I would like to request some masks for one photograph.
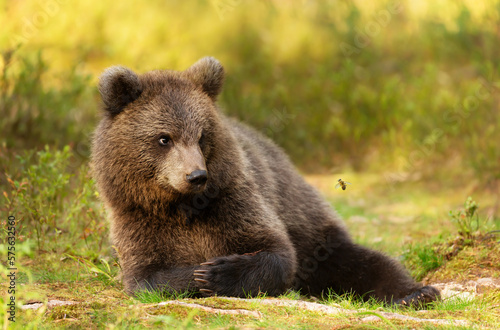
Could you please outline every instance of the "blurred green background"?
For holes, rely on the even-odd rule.
[[[108,66],[122,64],[140,72],[156,69],[182,70],[206,55],[217,57],[227,69],[227,80],[220,99],[221,110],[255,127],[273,139],[286,150],[303,173],[352,173],[344,180],[355,181],[351,190],[359,189],[358,196],[384,196],[366,188],[382,184],[393,187],[408,181],[419,183],[419,188],[437,192],[443,186],[456,191],[467,190],[455,200],[463,201],[467,193],[480,193],[486,196],[493,216],[498,215],[500,171],[500,76],[500,1],[440,1],[247,1],[233,0],[195,1],[96,1],[36,0],[14,1],[0,0],[0,132],[1,187],[6,203],[3,212],[16,212],[25,222],[27,236],[36,237],[42,245],[44,232],[56,237],[68,233],[103,237],[102,216],[88,172],[89,138],[99,118],[99,97],[96,87],[99,74]],[[376,179],[364,184],[358,175],[376,172]],[[425,213],[426,205],[416,211]],[[325,190],[333,190],[333,181]],[[432,202],[432,195],[424,200]]]
[[[85,142],[96,123],[98,98],[95,86],[99,74],[110,65],[123,64],[139,72],[155,69],[184,69],[201,57],[208,55],[217,57],[227,69],[227,81],[220,102],[225,112],[250,124],[276,140],[303,169],[314,172],[349,166],[357,170],[380,168],[409,172],[426,168],[456,167],[472,171],[486,181],[500,178],[499,79],[500,63],[500,3],[496,1],[375,1],[368,4],[362,1],[242,1],[235,0],[199,1],[125,1],[118,3],[99,1],[7,1],[2,1],[0,43],[3,57],[0,95],[2,143],[12,149],[39,148],[46,144],[60,146]]]

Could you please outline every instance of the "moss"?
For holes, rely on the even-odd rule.
[[[500,247],[495,236],[479,235],[468,242],[460,238],[441,244],[441,251],[445,251],[445,256],[448,260],[442,267],[430,273],[425,279],[426,282],[464,281],[484,277],[500,278]],[[450,250],[451,245],[453,253],[446,252]],[[461,242],[458,246],[456,242]]]

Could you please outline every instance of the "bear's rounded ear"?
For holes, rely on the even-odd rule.
[[[111,115],[115,115],[121,112],[125,106],[137,99],[142,94],[142,85],[136,73],[125,67],[119,66],[114,66],[105,70],[100,77],[98,88],[105,106],[105,110],[109,112]]]
[[[221,91],[224,80],[224,69],[218,60],[212,57],[204,57],[196,62],[190,67],[183,72],[192,82],[201,87],[204,92],[211,98],[215,101],[217,97]]]

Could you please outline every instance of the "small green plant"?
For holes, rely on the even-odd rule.
[[[280,299],[298,300],[302,299],[301,298],[300,290],[298,291],[291,290],[287,290],[287,291],[279,296]]]
[[[478,214],[477,215],[478,204],[469,196],[465,202],[463,210],[451,211],[449,213],[453,223],[458,227],[459,234],[463,236],[467,239],[472,239],[474,235],[474,232],[478,231],[480,226]]]
[[[412,275],[415,279],[419,281],[429,272],[440,267],[445,261],[443,256],[437,252],[437,251],[432,245],[422,244],[411,244],[408,249],[404,252],[403,257],[404,262],[411,271]]]
[[[193,297],[196,294],[188,289],[185,291],[177,291],[171,288],[168,290],[162,290],[158,289],[152,290],[142,290],[135,293],[135,298],[143,303],[157,303],[168,300],[175,300]]]
[[[66,256],[77,262],[85,267],[89,273],[92,273],[98,275],[102,275],[107,281],[111,283],[115,283],[118,270],[117,268],[112,268],[108,261],[102,258],[100,260],[101,268],[93,262],[84,258],[70,255],[66,254]]]
[[[264,299],[268,297],[268,296],[267,292],[263,292],[259,291],[256,295],[252,294],[252,292],[251,291],[247,292],[243,289],[243,292],[246,298],[249,299]]]

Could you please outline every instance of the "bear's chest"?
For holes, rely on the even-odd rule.
[[[166,264],[186,265],[190,265],[204,262],[215,257],[234,254],[242,253],[243,249],[237,237],[223,228],[203,223],[192,223],[188,225],[172,226],[165,226],[157,229],[151,232],[152,244],[155,251],[151,254],[158,255]]]
[[[252,252],[259,249],[249,249],[243,234],[248,231],[234,223],[227,223],[222,219],[217,218],[205,219],[198,219],[190,223],[186,223],[180,219],[174,219],[170,218],[169,221],[150,221],[132,222],[119,224],[115,223],[112,228],[113,243],[123,258],[128,259],[134,259],[138,258],[147,259],[149,263],[159,263],[173,265],[188,265],[199,264],[215,257]]]

